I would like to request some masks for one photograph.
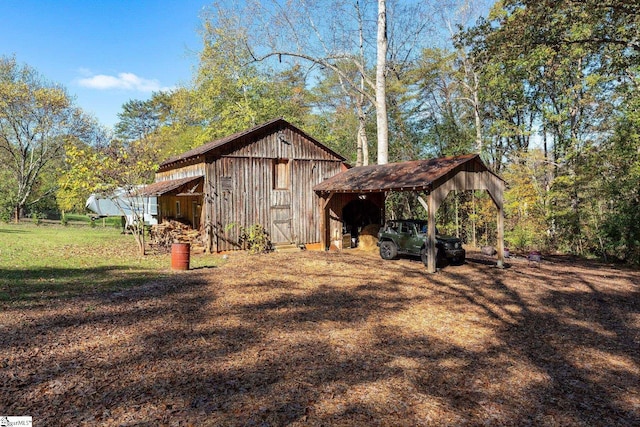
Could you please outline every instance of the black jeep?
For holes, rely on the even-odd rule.
[[[378,234],[378,245],[380,248],[380,254],[382,258],[388,260],[397,258],[398,254],[420,256],[423,263],[427,265],[426,243],[427,237],[427,221],[423,220],[418,220],[408,219],[406,220],[389,220],[380,230]],[[436,265],[442,265],[446,261],[452,264],[464,264],[466,252],[462,247],[461,239],[452,237],[439,236],[436,230]]]

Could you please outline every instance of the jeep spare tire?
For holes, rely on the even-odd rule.
[[[398,253],[396,245],[391,241],[384,241],[380,243],[380,255],[382,259],[388,260],[392,260],[396,258]]]

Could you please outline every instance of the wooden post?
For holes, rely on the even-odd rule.
[[[328,214],[327,207],[330,201],[335,193],[329,193],[326,197],[326,199],[324,195],[319,196],[320,217],[321,221],[320,223],[321,231],[321,247],[325,250],[329,249],[330,239],[330,221],[328,221]]]
[[[323,250],[327,250],[326,241],[326,227],[327,223],[326,218],[326,206],[324,197],[320,195],[319,200],[320,226],[320,233],[321,247]]]
[[[213,196],[213,187],[211,184],[211,170],[208,170],[203,183],[203,198],[204,220],[204,241],[205,253],[213,253],[213,214],[212,210],[214,209]]]
[[[427,255],[427,271],[430,273],[435,273],[437,269],[436,262],[436,212],[437,210],[436,195],[430,192],[427,198],[428,212],[428,233],[426,249]]]
[[[502,205],[498,206],[497,223],[497,244],[498,255],[497,268],[504,268],[504,210]]]
[[[487,179],[486,177],[487,190],[498,211],[497,216],[497,245],[498,259],[496,264],[498,268],[504,268],[504,198],[503,194],[504,190],[504,184],[496,177],[485,172]]]

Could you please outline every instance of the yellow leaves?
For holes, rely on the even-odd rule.
[[[68,188],[73,188],[77,191],[84,191],[89,194],[95,192],[108,192],[118,187],[133,186],[144,183],[157,168],[157,150],[144,141],[137,141],[126,143],[119,141],[112,141],[111,145],[103,149],[96,149],[88,145],[80,146],[71,144],[67,145],[67,164],[70,170],[67,174]]]
[[[70,105],[70,101],[64,90],[56,87],[45,87],[37,89],[33,93],[34,101],[37,108],[42,108],[54,110],[60,110],[68,108]]]

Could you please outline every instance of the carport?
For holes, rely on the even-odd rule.
[[[498,257],[497,266],[502,267],[504,263],[504,221],[503,198],[505,183],[502,179],[488,169],[477,154],[460,156],[356,167],[340,173],[315,186],[314,190],[319,197],[321,217],[321,246],[327,250],[332,247],[342,250],[343,210],[347,204],[357,199],[367,200],[380,209],[380,217],[384,223],[384,202],[388,193],[392,191],[405,192],[421,192],[427,196],[428,218],[428,237],[427,242],[428,272],[436,272],[435,254],[436,250],[436,212],[451,190],[486,190],[497,207],[497,247]]]

